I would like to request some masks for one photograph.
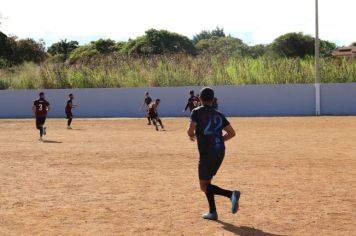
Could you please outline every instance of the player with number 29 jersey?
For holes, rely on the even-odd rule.
[[[196,108],[192,111],[191,116],[191,120],[196,123],[196,129],[195,133],[197,138],[199,153],[202,155],[213,152],[223,152],[225,149],[222,130],[230,124],[226,117],[222,113],[210,106],[203,106]]]

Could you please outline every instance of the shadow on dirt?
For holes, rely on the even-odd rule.
[[[261,230],[245,226],[236,226],[219,220],[217,222],[221,224],[223,229],[230,232],[236,234],[234,235],[247,236],[281,236],[283,235],[274,234],[265,232]]]
[[[58,144],[63,142],[58,141],[48,140],[44,140],[41,142],[46,143],[57,143]]]

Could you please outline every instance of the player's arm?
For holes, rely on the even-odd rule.
[[[189,128],[188,126],[187,133],[191,141],[195,141],[195,132],[197,124],[196,122],[192,121],[190,121]]]
[[[223,137],[224,142],[225,142],[233,138],[236,134],[236,133],[232,126],[230,124],[226,126],[223,130],[226,132],[224,136]]]
[[[184,112],[188,109],[189,105],[189,101],[186,105],[186,106],[183,111]]]
[[[140,113],[142,111],[145,103],[144,101],[140,106],[139,109]]]
[[[32,111],[35,116],[36,110],[36,106],[34,104],[32,107]]]
[[[50,112],[51,111],[51,107],[48,103],[47,110],[47,112]]]
[[[78,105],[71,102],[70,103],[70,107],[73,108],[77,107]]]

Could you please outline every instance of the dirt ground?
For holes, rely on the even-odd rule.
[[[356,117],[314,117],[308,118],[230,118],[239,135],[228,143],[225,160],[215,179],[214,183],[224,188],[241,190],[240,211],[235,215],[230,214],[230,202],[226,198],[216,197],[219,221],[215,222],[201,219],[208,206],[204,195],[199,189],[197,174],[198,153],[196,143],[190,142],[186,136],[187,118],[164,119],[167,131],[157,132],[146,124],[144,119],[91,119],[73,120],[73,130],[67,130],[64,119],[49,119],[46,125],[48,129],[47,142],[40,144],[33,120],[0,120],[0,235],[258,235],[262,236],[285,235],[356,235]]]

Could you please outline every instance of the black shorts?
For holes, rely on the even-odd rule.
[[[225,151],[223,151],[216,153],[212,153],[200,155],[199,166],[199,179],[202,180],[210,180],[215,176],[223,161],[225,155]]]
[[[46,119],[46,117],[36,117],[36,128],[38,129],[43,126],[44,126]]]
[[[68,119],[72,119],[73,117],[73,116],[72,112],[66,112],[66,118]]]
[[[149,118],[154,119],[158,119],[158,114],[154,112],[149,112],[148,115],[149,113]]]

